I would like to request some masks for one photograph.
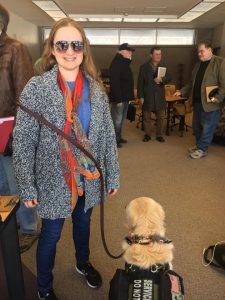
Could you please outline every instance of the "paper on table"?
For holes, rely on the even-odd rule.
[[[166,73],[166,67],[158,67],[158,75],[157,73],[158,76],[156,77],[164,77]]]
[[[1,124],[7,121],[11,121],[15,119],[15,117],[13,116],[9,117],[4,117],[0,118],[0,124]]]
[[[18,197],[14,196],[0,196],[0,212],[7,212],[11,210],[15,205],[18,201]]]

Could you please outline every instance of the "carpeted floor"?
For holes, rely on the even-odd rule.
[[[202,266],[202,254],[203,248],[218,241],[225,240],[225,147],[214,145],[210,147],[208,156],[199,160],[193,160],[188,157],[187,148],[194,145],[194,139],[190,131],[184,133],[184,137],[180,138],[176,130],[167,138],[165,143],[160,143],[154,140],[147,143],[142,143],[143,132],[135,127],[136,123],[126,123],[123,137],[128,139],[129,143],[119,150],[119,157],[121,169],[121,188],[116,196],[107,201],[105,208],[106,213],[105,218],[107,239],[109,247],[115,255],[121,252],[121,241],[127,232],[124,223],[124,208],[131,199],[141,196],[150,196],[162,204],[166,213],[167,237],[173,240],[175,246],[174,261],[174,270],[183,275],[186,294],[185,300],[225,300],[225,274],[211,268]],[[109,282],[117,268],[123,266],[123,260],[111,260],[104,252],[100,237],[99,222],[99,207],[96,207],[92,216],[91,241],[91,261],[102,274],[104,282],[102,288],[98,290],[93,290],[87,287],[83,278],[75,272],[74,264],[74,252],[71,234],[71,220],[66,221],[61,239],[58,245],[54,274],[55,274],[55,290],[60,300],[108,300],[108,294]],[[23,262],[35,273],[35,245],[32,249],[22,255]]]

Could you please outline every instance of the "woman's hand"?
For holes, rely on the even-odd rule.
[[[31,200],[24,202],[24,205],[28,208],[33,208],[37,206],[38,204],[38,203],[37,199],[32,199],[34,200]]]
[[[109,195],[112,196],[113,196],[117,193],[118,189],[109,189],[108,192]]]

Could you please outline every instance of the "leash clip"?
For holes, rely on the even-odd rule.
[[[130,265],[129,268],[131,272],[135,272],[135,268],[133,268],[133,265]]]
[[[158,271],[161,267],[162,266],[158,266],[155,264],[151,266],[151,272],[153,273],[157,273]]]

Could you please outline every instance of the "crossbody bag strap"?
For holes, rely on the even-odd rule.
[[[116,259],[122,257],[123,253],[117,256],[112,255],[108,249],[105,238],[104,227],[104,179],[102,171],[102,167],[90,153],[72,137],[66,134],[61,130],[50,122],[48,120],[37,113],[29,109],[20,103],[19,102],[19,107],[28,114],[36,119],[41,123],[45,125],[58,134],[66,139],[81,151],[95,163],[97,169],[98,169],[100,176],[101,189],[100,198],[100,222],[101,236],[103,245],[106,252],[111,258]]]
[[[100,165],[92,155],[91,153],[90,153],[72,137],[64,133],[65,132],[61,130],[50,122],[48,120],[37,113],[32,111],[26,107],[21,104],[19,104],[20,108],[36,119],[41,123],[45,125],[58,134],[66,139],[80,150],[85,153],[85,155],[89,157],[95,164],[98,170],[100,169],[101,171],[101,167]],[[100,170],[99,172],[101,173]]]

